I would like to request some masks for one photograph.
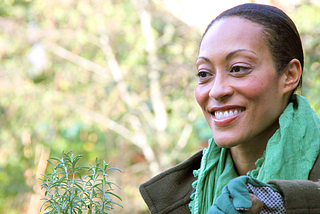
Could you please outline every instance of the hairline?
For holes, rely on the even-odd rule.
[[[276,70],[276,72],[280,74],[283,72],[284,68],[282,68],[278,65],[276,57],[274,52],[272,49],[272,31],[275,31],[272,29],[267,27],[261,23],[253,19],[251,19],[245,16],[233,14],[234,15],[228,15],[220,17],[219,16],[210,23],[203,35],[200,44],[201,44],[204,37],[207,33],[210,28],[211,28],[213,24],[220,20],[221,20],[234,17],[247,20],[257,24],[261,26],[261,36],[262,36],[264,41],[267,46],[270,53],[273,61],[273,65]]]

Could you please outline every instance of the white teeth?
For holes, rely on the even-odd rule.
[[[241,110],[235,109],[237,110],[221,111],[216,111],[215,114],[216,119],[224,119],[230,117],[231,117],[240,113],[241,112],[243,111]]]
[[[227,111],[225,111],[223,115],[224,119],[225,118],[229,117],[229,115]]]

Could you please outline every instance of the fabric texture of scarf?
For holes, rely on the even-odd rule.
[[[273,179],[288,180],[307,180],[310,172],[320,151],[320,121],[318,116],[312,108],[306,98],[298,95],[293,95],[293,101],[289,103],[287,107],[279,119],[279,128],[269,140],[265,151],[262,157],[256,161],[256,169],[246,174],[263,182]],[[234,164],[229,149],[220,148],[215,143],[213,139],[210,139],[208,148],[204,149],[200,169],[194,171],[194,175],[197,179],[192,185],[196,190],[191,196],[191,201],[189,205],[192,214],[205,214],[219,195],[220,195],[223,187],[231,180],[239,176],[234,169]]]

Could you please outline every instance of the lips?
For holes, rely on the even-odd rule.
[[[215,125],[219,127],[227,126],[231,124],[241,116],[242,112],[246,111],[244,107],[234,107],[228,106],[230,107],[225,107],[215,108],[210,112],[213,116],[214,122]]]
[[[234,116],[244,111],[244,108],[235,108],[237,109],[233,109],[218,111],[214,111],[214,114],[215,118],[219,120]]]

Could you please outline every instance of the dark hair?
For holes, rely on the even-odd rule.
[[[214,22],[220,19],[234,16],[244,18],[261,25],[264,27],[263,33],[266,39],[266,41],[274,61],[277,72],[281,73],[287,66],[289,62],[293,59],[299,59],[303,71],[304,60],[304,56],[300,36],[296,27],[294,23],[284,12],[277,8],[273,6],[260,4],[249,3],[236,6],[223,12],[214,19],[208,26],[203,36],[204,37],[209,28],[214,24]],[[301,76],[299,83],[297,87],[301,87],[302,83],[302,78]]]

